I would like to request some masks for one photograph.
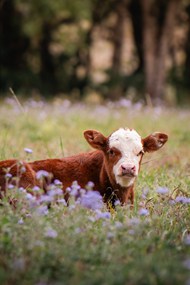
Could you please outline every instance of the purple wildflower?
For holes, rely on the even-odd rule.
[[[37,208],[37,214],[41,216],[45,216],[46,215],[49,213],[48,208],[46,205],[41,205],[41,206]]]
[[[94,183],[91,181],[89,181],[86,186],[86,189],[91,190],[94,188]]]
[[[183,263],[184,267],[190,270],[190,258],[186,259]]]
[[[30,201],[34,201],[36,198],[31,194],[30,193],[26,193],[26,199]]]
[[[58,199],[57,202],[64,205],[65,206],[67,206],[67,204],[64,198],[60,199]]]
[[[190,202],[190,198],[183,196],[178,196],[177,198],[176,196],[175,202],[178,203],[189,204]]]
[[[107,235],[108,240],[109,239],[113,239],[115,236],[116,235],[112,232],[108,232]]]
[[[110,212],[102,212],[98,210],[97,209],[96,219],[110,219],[111,217],[111,216]]]
[[[142,207],[139,211],[139,215],[142,216],[148,216],[149,215],[149,211],[147,209],[143,208]]]
[[[44,202],[45,203],[49,203],[53,201],[53,198],[51,196],[45,195],[41,195],[41,196],[39,200],[42,204]]]
[[[24,151],[28,154],[32,154],[33,152],[33,150],[29,148],[24,148]]]
[[[63,185],[62,184],[62,182],[60,180],[56,179],[54,181],[54,185],[59,186]]]
[[[114,204],[116,206],[121,205],[121,202],[118,200],[116,200]]]
[[[15,186],[12,184],[8,184],[8,189],[13,189]]]
[[[59,188],[56,188],[48,191],[48,196],[53,197],[57,195],[58,196],[64,195],[63,194],[63,190]]]
[[[20,173],[25,173],[26,171],[25,165],[24,167],[23,165],[20,169]]]
[[[40,190],[41,189],[37,186],[35,186],[31,189],[35,192],[39,192]]]
[[[22,258],[17,258],[19,259],[15,259],[13,262],[13,266],[16,271],[23,271],[25,267],[25,260]]]
[[[49,173],[47,171],[43,170],[39,170],[36,174],[36,178],[39,180],[45,177],[49,177]]]
[[[169,191],[167,187],[159,187],[161,186],[157,187],[156,192],[159,194],[164,195],[168,193]]]
[[[18,190],[20,193],[26,193],[26,189],[22,188],[24,187],[19,187]]]
[[[48,229],[47,229],[45,233],[45,237],[54,238],[56,238],[58,234],[57,235],[57,231],[56,231],[51,228],[50,228]]]
[[[5,178],[12,178],[12,174],[10,173],[6,173],[5,176]]]
[[[148,188],[144,188],[142,191],[142,199],[146,200],[144,199],[146,199],[149,192],[149,189]]]
[[[80,203],[82,206],[93,210],[101,209],[103,206],[103,202],[102,197],[99,192],[95,191],[87,191],[81,198]]]
[[[72,184],[70,194],[71,196],[75,196],[76,197],[78,195],[79,191],[81,188],[77,181],[74,181]]]
[[[139,225],[140,221],[138,218],[135,217],[128,220],[129,227],[130,226],[135,226]]]
[[[117,221],[115,223],[115,228],[118,229],[123,227],[123,224],[121,222]]]
[[[184,239],[184,244],[189,245],[190,245],[190,234],[188,234]]]
[[[21,218],[20,220],[19,218],[18,224],[20,224],[20,225],[24,224],[23,218]]]

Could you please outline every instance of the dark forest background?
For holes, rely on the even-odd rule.
[[[117,100],[124,96],[129,96],[136,100],[142,99],[147,102],[156,103],[160,101],[165,101],[174,104],[190,102],[190,0],[184,0],[69,0],[34,0],[30,1],[18,0],[0,0],[0,79],[1,97],[8,92],[10,86],[17,92],[30,96],[37,94],[49,97],[60,95],[65,95],[80,99],[90,94],[95,94],[106,99]]]

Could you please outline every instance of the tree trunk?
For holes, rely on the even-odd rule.
[[[162,2],[157,3],[157,1],[147,0],[141,0],[142,9],[143,13],[144,25],[143,41],[144,47],[145,77],[145,87],[147,95],[151,98],[153,102],[164,99],[164,91],[166,80],[167,70],[166,66],[166,62],[171,42],[171,38],[174,28],[176,15],[179,3],[178,0],[168,0],[167,4],[161,1]],[[161,16],[162,16],[162,20],[160,21]]]
[[[159,48],[155,59],[156,63],[156,76],[155,95],[154,93],[155,98],[159,98],[163,99],[166,79],[167,73],[166,63],[172,38],[172,35],[174,30],[176,14],[178,10],[178,6],[179,2],[178,0],[169,0],[167,8],[166,6],[165,19],[162,28],[161,37],[160,35],[159,44]]]
[[[139,60],[139,64],[135,73],[144,69],[144,65],[143,48],[143,25],[142,12],[142,8],[140,4],[140,0],[132,0],[129,6],[129,12],[130,12],[133,29],[133,34],[136,47]]]
[[[145,85],[146,91],[152,99],[154,97],[154,93],[155,75],[154,71],[155,71],[155,53],[156,43],[155,45],[156,39],[156,22],[151,10],[152,8],[152,1],[150,0],[141,0],[143,15],[143,24],[144,28],[143,35],[144,57],[144,61],[145,67],[144,65],[145,71]]]
[[[122,91],[122,87],[120,83],[118,80],[121,75],[122,61],[122,52],[124,37],[124,26],[126,15],[126,1],[125,0],[119,2],[116,8],[116,21],[112,31],[113,36],[112,38],[113,50],[112,63],[111,72],[112,70],[111,76],[111,80],[114,84],[115,81],[115,83],[112,89],[109,93],[109,98],[115,100],[119,99],[121,95]]]
[[[56,91],[56,87],[55,68],[53,62],[52,56],[49,51],[49,46],[51,42],[52,39],[51,38],[52,29],[50,25],[49,24],[45,22],[42,27],[42,35],[40,43],[40,53],[41,65],[40,76],[42,81],[42,85],[45,86],[45,90],[49,92],[54,92]]]
[[[185,63],[184,71],[184,75],[186,83],[186,85],[187,83],[189,87],[190,85],[190,81],[189,83],[190,77],[190,4],[187,8],[188,18],[188,29],[186,42],[185,49],[186,58]]]

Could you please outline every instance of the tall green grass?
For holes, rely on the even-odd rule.
[[[46,208],[30,207],[24,193],[18,193],[16,189],[8,190],[19,199],[16,210],[10,206],[6,198],[1,202],[0,211],[0,284],[28,285],[32,284],[39,285],[78,284],[83,285],[100,284],[107,285],[124,284],[129,285],[190,284],[190,160],[190,113],[186,110],[170,110],[163,108],[148,109],[138,105],[134,105],[129,108],[118,103],[99,106],[85,105],[80,103],[75,104],[57,99],[49,103],[30,101],[23,103],[24,113],[12,99],[0,104],[0,159],[17,158],[27,160],[66,156],[81,152],[91,150],[83,137],[83,130],[88,129],[97,129],[108,135],[117,128],[122,127],[135,128],[143,137],[154,131],[163,131],[169,135],[169,140],[165,147],[157,153],[146,156],[136,185],[135,207],[131,211],[128,206],[122,207],[118,205],[117,210],[109,215],[105,206],[101,212],[84,208],[71,200],[69,208],[62,204],[53,203],[50,210]],[[28,154],[23,150],[27,147],[33,150],[33,154]]]

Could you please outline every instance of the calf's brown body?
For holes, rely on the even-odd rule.
[[[88,153],[83,153],[73,156],[60,159],[48,159],[31,162],[22,162],[21,167],[19,162],[15,160],[6,160],[0,162],[0,183],[1,191],[6,192],[7,180],[4,175],[8,172],[13,176],[19,176],[19,180],[12,182],[19,187],[23,187],[26,189],[32,188],[37,185],[42,187],[46,192],[48,186],[45,182],[42,186],[36,178],[36,173],[41,170],[44,170],[51,174],[51,182],[49,179],[47,183],[50,183],[57,179],[61,181],[63,186],[63,191],[66,191],[67,187],[71,186],[73,181],[77,181],[79,185],[84,189],[89,181],[94,182],[94,190],[99,191],[103,197],[105,202],[113,204],[117,198],[123,205],[130,201],[132,205],[134,201],[134,182],[126,186],[118,185],[114,172],[114,167],[122,157],[122,152],[114,148],[110,148],[109,141],[109,137],[105,137],[97,131],[89,130],[84,133],[85,138],[92,147],[96,148],[96,150]],[[167,140],[167,135],[159,133],[156,133],[142,140],[142,146],[145,151],[154,151],[161,147]],[[141,163],[143,152],[140,152],[139,164]],[[24,171],[19,169],[24,166]],[[66,193],[66,195],[66,200],[68,197]],[[127,175],[125,173],[121,175]],[[133,177],[133,182],[135,178]]]

